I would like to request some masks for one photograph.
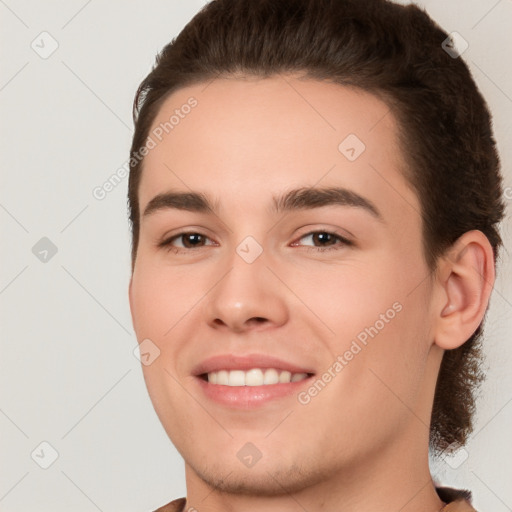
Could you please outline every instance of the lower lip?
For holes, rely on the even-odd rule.
[[[260,406],[274,400],[292,395],[297,395],[301,388],[305,386],[309,386],[312,376],[297,382],[284,383],[256,386],[233,386],[212,384],[201,378],[197,377],[198,382],[205,395],[211,400],[223,405],[236,408],[247,409]]]

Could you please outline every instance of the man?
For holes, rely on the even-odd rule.
[[[478,343],[495,276],[495,262],[500,240],[496,227],[503,215],[499,166],[487,108],[462,60],[444,49],[447,35],[415,6],[399,6],[385,0],[219,0],[209,3],[160,54],[156,66],[140,86],[135,103],[136,128],[131,151],[129,197],[133,237],[130,306],[138,342],[160,354],[143,368],[148,390],[162,425],[185,460],[187,497],[164,506],[159,511],[377,511],[425,512],[473,510],[469,492],[437,487],[430,476],[428,450],[448,452],[465,443],[472,426],[473,392],[480,378]]]

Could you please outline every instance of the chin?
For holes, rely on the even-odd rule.
[[[217,492],[242,495],[274,496],[283,494],[283,492],[290,493],[298,492],[323,480],[323,474],[329,472],[328,467],[324,471],[320,468],[314,466],[303,461],[299,462],[301,456],[297,453],[297,461],[291,464],[278,454],[270,460],[264,456],[250,467],[246,467],[235,455],[233,458],[225,456],[222,460],[211,461],[207,458],[201,457],[192,457],[193,461],[189,458],[186,458],[188,470],[193,471],[200,479]],[[218,454],[210,456],[218,459]]]

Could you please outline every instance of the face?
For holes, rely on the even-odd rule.
[[[428,441],[428,424],[434,383],[428,270],[422,250],[420,204],[403,175],[402,149],[398,144],[396,123],[386,104],[367,92],[289,75],[264,79],[221,79],[176,91],[164,102],[152,128],[161,138],[145,157],[139,192],[140,238],[130,289],[130,305],[137,338],[151,354],[142,369],[154,407],[167,433],[186,461],[188,473],[224,490],[269,494],[304,487],[347,468],[362,467],[375,454],[411,439]],[[178,109],[181,115],[167,135],[161,128]],[[192,96],[198,103],[192,108],[183,108]]]

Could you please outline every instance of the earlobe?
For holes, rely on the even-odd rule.
[[[436,318],[435,343],[446,351],[459,347],[469,339],[481,323],[487,309],[495,277],[493,250],[487,238],[482,232],[474,230],[462,235],[439,263],[438,281],[436,285],[441,293]]]

